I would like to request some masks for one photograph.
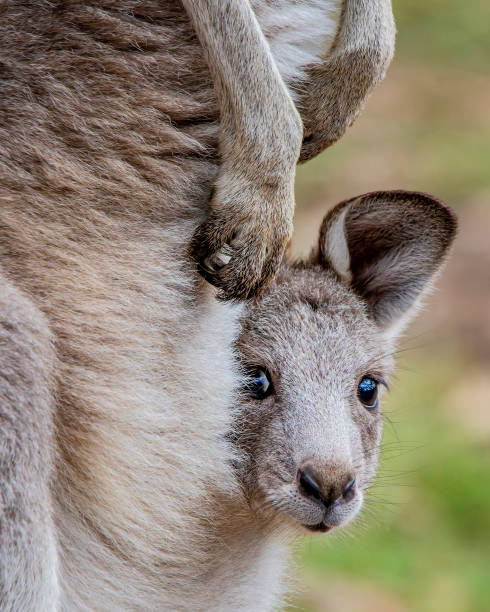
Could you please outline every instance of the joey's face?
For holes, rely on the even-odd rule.
[[[258,512],[281,519],[291,525],[322,532],[346,524],[360,511],[366,489],[375,473],[381,432],[381,397],[390,369],[395,338],[406,325],[440,267],[455,234],[456,222],[453,214],[446,206],[428,195],[414,192],[394,191],[370,193],[341,203],[327,214],[320,229],[318,246],[310,261],[302,264],[284,264],[274,284],[257,299],[247,305],[238,346],[248,379],[235,429],[234,441],[241,450],[240,478],[251,505]]]
[[[316,266],[305,268],[288,266],[281,273],[274,286],[258,301],[249,305],[239,345],[243,365],[247,373],[244,401],[237,427],[237,444],[244,450],[241,479],[252,506],[262,513],[276,514],[294,526],[324,532],[347,523],[356,516],[362,506],[364,493],[375,473],[381,429],[381,396],[391,365],[389,344],[367,316],[363,303],[334,274]]]

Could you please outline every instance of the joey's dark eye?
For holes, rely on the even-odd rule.
[[[378,382],[371,378],[366,376],[367,377],[363,377],[359,384],[358,389],[358,398],[365,408],[372,410],[372,409],[376,408],[378,401]]]
[[[272,393],[273,387],[268,373],[266,370],[259,368],[252,368],[249,372],[249,381],[247,385],[247,388],[251,396],[255,399],[261,400],[267,397]]]

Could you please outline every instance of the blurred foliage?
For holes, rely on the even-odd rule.
[[[462,3],[452,0],[395,0],[393,4],[398,28],[397,52],[385,80],[372,95],[359,119],[340,141],[317,158],[299,168],[297,178],[297,198],[299,208],[322,201],[332,203],[332,198],[343,198],[359,192],[380,188],[404,188],[432,192],[454,204],[464,202],[471,194],[490,193],[490,81],[488,73],[490,58],[490,2],[486,0],[472,0]]]
[[[417,356],[405,360],[395,389],[386,401],[387,416],[379,475],[358,525],[331,537],[307,538],[297,546],[299,583],[305,592],[291,603],[291,610],[323,612],[409,612],[482,612],[490,610],[490,375],[490,366],[462,348],[456,317],[476,317],[475,304],[483,304],[482,324],[489,324],[490,305],[468,293],[466,312],[456,311],[450,321],[451,297],[461,288],[455,284],[432,297],[432,305],[446,299],[445,337],[454,350],[443,350],[440,345],[417,350]],[[364,192],[384,188],[416,189],[437,194],[456,208],[463,223],[469,211],[490,211],[490,2],[486,0],[392,0],[398,30],[397,53],[385,81],[373,95],[360,118],[339,143],[297,171],[297,252],[305,251],[314,241],[323,212],[337,201]],[[488,267],[460,264],[462,274],[479,276],[473,292],[490,284]],[[474,391],[474,380],[484,381],[478,396]],[[472,236],[462,232],[459,240],[471,244]],[[490,245],[481,244],[482,250],[490,256]],[[490,221],[488,213],[481,223]],[[431,324],[437,328],[437,317]]]
[[[481,70],[487,72],[490,55],[490,38],[489,34],[490,14],[490,3],[486,0],[471,0],[464,2],[457,0],[391,0],[398,28],[397,52],[401,56],[415,58],[422,62],[430,61],[474,71]]]

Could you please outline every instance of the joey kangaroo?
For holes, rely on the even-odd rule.
[[[296,305],[285,315],[291,287],[283,278],[290,273],[298,282],[294,295],[301,297],[308,278],[327,279],[323,292],[310,286],[320,314],[328,314],[330,292],[346,299],[345,337],[353,328],[354,314],[365,334],[331,342],[337,347],[329,356],[339,362],[344,341],[346,366],[326,388],[352,391],[354,373],[375,385],[382,375],[349,360],[357,345],[372,360],[378,321],[377,298],[385,285],[371,286],[364,267],[384,251],[385,281],[393,287],[400,273],[390,224],[370,229],[375,244],[359,240],[358,217],[367,205],[352,203],[333,218],[314,262],[280,270],[278,281],[247,306],[215,300],[216,290],[199,276],[188,248],[191,243],[202,273],[225,298],[251,297],[272,281],[291,231],[295,161],[310,158],[339,137],[355,117],[369,91],[383,75],[392,53],[393,25],[388,0],[279,2],[226,0],[221,2],[103,0],[83,3],[68,1],[5,4],[0,32],[0,198],[0,610],[269,610],[280,594],[280,569],[286,561],[275,524],[323,529],[342,523],[360,502],[372,460],[359,455],[359,440],[377,426],[364,425],[365,415],[353,412],[347,434],[323,456],[316,442],[304,457],[291,439],[279,449],[275,441],[293,399],[294,371],[300,372],[305,358],[279,376],[270,359],[281,354],[277,341],[265,347],[258,339],[268,317],[283,315],[283,351],[287,354]],[[407,253],[427,255],[407,272],[410,303],[437,267],[450,234],[443,207],[427,199],[427,210],[413,227],[426,229],[419,239],[402,223]],[[236,394],[244,377],[236,366],[233,346],[243,324],[238,347],[255,374],[245,379],[255,400]],[[407,194],[400,209],[409,218],[416,196]],[[394,295],[378,309],[398,313]],[[310,378],[318,385],[323,375],[316,361]],[[289,427],[302,411],[298,394]],[[312,339],[312,328],[299,327],[307,345]],[[348,506],[338,504],[332,486],[341,491]],[[259,413],[273,405],[259,432]],[[285,482],[279,488],[270,470],[277,470]]]
[[[396,339],[409,322],[443,261],[455,234],[456,222],[451,210],[427,194],[399,191],[369,193],[340,203],[324,218],[317,247],[307,261],[283,261],[274,283],[246,306],[241,319],[241,332],[237,343],[246,380],[232,430],[232,440],[239,454],[235,464],[242,491],[216,507],[220,517],[213,578],[222,573],[220,585],[224,594],[219,609],[272,610],[281,598],[281,577],[288,558],[287,544],[300,532],[325,533],[349,523],[360,511],[365,493],[375,474],[381,433],[381,396],[392,371]]]

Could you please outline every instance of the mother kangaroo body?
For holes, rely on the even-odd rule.
[[[269,610],[275,601],[282,565],[282,548],[260,538],[249,539],[251,519],[240,513],[242,530],[234,540],[221,516],[236,513],[232,496],[243,489],[232,466],[237,454],[249,451],[229,441],[238,376],[232,346],[239,332],[240,305],[215,299],[216,290],[200,276],[188,246],[192,243],[203,273],[227,297],[249,296],[274,275],[290,232],[292,175],[298,154],[305,160],[340,136],[391,58],[393,29],[388,2],[257,1],[249,3],[223,2],[222,10],[207,2],[185,3],[193,24],[178,0],[72,2],[8,2],[1,8],[0,51],[0,398],[0,609],[5,610]],[[245,24],[276,62],[282,77],[269,57],[261,69],[286,83],[304,122],[304,140],[275,122],[266,107],[253,108],[253,96],[235,105],[238,78],[232,54],[218,44],[224,23],[237,30],[236,47],[246,51],[249,38],[243,36],[243,9],[258,18]],[[286,123],[299,126],[287,89],[282,85],[282,99],[293,108]],[[256,208],[255,193],[260,201],[286,200],[285,207]],[[278,176],[285,167],[275,165],[289,146],[287,177]],[[207,26],[198,26],[197,6],[209,12]],[[241,68],[254,53],[253,48],[241,55]],[[225,13],[239,16],[230,26]],[[261,149],[262,157],[243,155]],[[251,68],[256,83],[260,66]]]

